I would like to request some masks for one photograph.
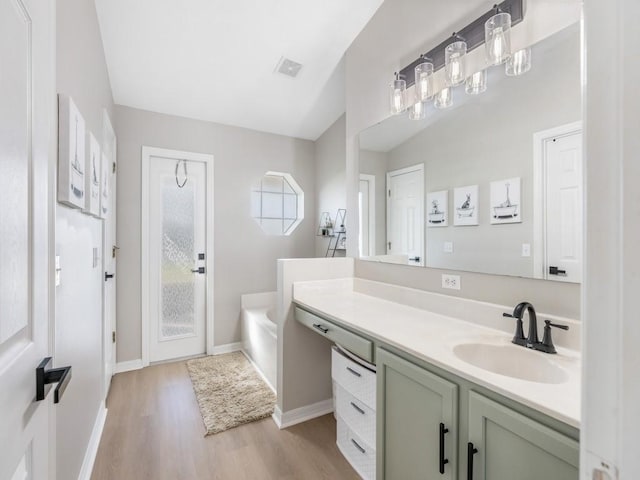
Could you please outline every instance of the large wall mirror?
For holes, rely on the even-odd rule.
[[[479,95],[465,95],[464,87],[453,89],[453,107],[436,111],[430,104],[425,120],[410,120],[406,114],[392,117],[360,133],[359,249],[361,259],[418,266],[574,282],[579,282],[582,274],[582,133],[581,128],[580,25],[574,25],[532,46],[532,70],[521,76],[509,78],[499,66],[489,69],[487,91]]]

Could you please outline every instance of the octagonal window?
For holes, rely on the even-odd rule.
[[[290,235],[304,218],[304,193],[293,177],[287,173],[268,171],[252,189],[252,216],[265,232],[270,235]]]

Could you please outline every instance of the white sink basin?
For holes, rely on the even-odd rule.
[[[551,355],[535,351],[511,344],[505,345],[499,345],[483,343],[465,343],[454,346],[453,352],[459,359],[474,366],[497,374],[528,381],[540,383],[555,384],[564,383],[569,378],[566,371],[551,361],[546,357]]]

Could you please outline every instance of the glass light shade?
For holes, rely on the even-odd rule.
[[[452,104],[452,93],[450,87],[446,87],[435,95],[434,102],[434,106],[439,109],[449,108]]]
[[[511,14],[504,12],[495,15],[485,22],[485,40],[486,58],[489,65],[499,65],[507,61],[511,54]]]
[[[506,75],[511,76],[518,76],[528,72],[531,68],[531,48],[526,48],[514,52],[507,62],[505,66],[505,71]]]
[[[415,80],[416,96],[418,100],[425,101],[432,97],[434,93],[433,81],[434,65],[430,62],[425,62],[415,66]]]
[[[419,101],[412,105],[409,109],[409,118],[412,120],[421,120],[425,118],[426,112],[425,103]]]
[[[480,71],[473,74],[466,79],[465,90],[466,94],[476,95],[485,92],[487,88],[487,73],[486,69],[481,71]]]
[[[391,83],[390,88],[390,110],[391,114],[396,115],[403,113],[406,109],[406,84],[405,80],[400,79],[396,79]]]
[[[447,46],[445,49],[445,69],[448,85],[453,86],[460,85],[465,81],[466,75],[465,70],[467,47],[466,41],[455,41]]]

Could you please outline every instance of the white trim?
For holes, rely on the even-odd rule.
[[[120,362],[116,363],[114,370],[114,374],[127,372],[129,371],[138,370],[143,368],[143,363],[142,359],[137,359],[135,360]]]
[[[262,379],[273,392],[277,395],[277,391],[274,385],[272,385],[270,381],[267,378],[259,367],[244,349],[245,348],[241,348],[240,350],[251,364],[256,371]]]
[[[149,354],[149,298],[150,298],[148,277],[149,267],[149,250],[145,247],[149,242],[149,176],[150,160],[152,156],[175,158],[203,162],[206,167],[206,217],[207,221],[206,242],[207,251],[206,264],[206,317],[205,321],[206,351],[208,355],[215,354],[214,337],[214,159],[213,155],[207,154],[172,150],[147,146],[142,146],[141,163],[142,170],[141,185],[141,210],[142,214],[141,249],[141,298],[142,310],[141,314],[142,332],[141,338],[142,366],[148,366],[150,361]]]
[[[207,355],[217,355],[234,352],[242,350],[242,342],[235,342],[231,343],[217,346],[213,346],[210,350],[208,348]]]
[[[272,417],[279,429],[284,429],[289,427],[330,413],[334,411],[333,402],[333,397],[325,400],[285,412],[283,413],[277,405]]]
[[[384,194],[385,195],[386,211],[386,235],[387,243],[385,246],[385,253],[390,254],[388,246],[389,238],[391,238],[390,232],[389,230],[391,225],[390,218],[390,206],[389,195],[390,181],[391,177],[415,172],[419,172],[422,176],[422,182],[420,182],[421,190],[421,198],[425,199],[424,192],[425,188],[424,175],[424,163],[423,163],[391,171],[386,173],[386,186]],[[420,229],[421,243],[420,262],[408,265],[425,266],[425,257],[426,253],[425,244],[425,233],[424,222],[423,225]],[[419,217],[423,223],[424,221],[424,199],[420,207]]]
[[[556,138],[567,136],[582,132],[582,120],[533,133],[533,227],[534,237],[532,253],[533,271],[533,277],[539,279],[547,279],[546,266],[546,224],[545,220],[546,200],[545,184],[544,180],[546,173],[546,143]]]
[[[78,480],[90,480],[94,464],[101,438],[107,415],[107,410],[104,402],[101,402],[98,413],[85,454],[84,458],[78,478]]]
[[[369,217],[369,252],[366,253],[360,252],[360,256],[375,256],[376,248],[376,204],[375,206],[376,189],[375,185],[376,181],[376,176],[374,175],[361,173],[359,177],[359,181],[365,181],[368,183]]]

